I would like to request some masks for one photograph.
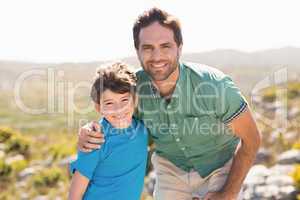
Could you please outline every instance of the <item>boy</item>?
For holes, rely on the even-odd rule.
[[[105,137],[105,142],[100,149],[94,151],[89,153],[78,152],[78,159],[70,164],[70,169],[73,174],[69,196],[69,199],[74,200],[80,199],[91,200],[95,199],[112,200],[121,199],[126,200],[139,200],[142,192],[144,180],[147,158],[147,130],[142,122],[133,117],[133,114],[138,102],[136,92],[136,77],[134,73],[130,71],[126,65],[121,63],[115,63],[107,67],[101,69],[96,73],[98,74],[92,86],[91,97],[95,104],[96,111],[101,114],[102,118],[99,122],[104,133]]]

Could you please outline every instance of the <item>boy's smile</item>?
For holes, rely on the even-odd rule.
[[[96,109],[102,116],[103,117],[110,122],[113,127],[118,128],[127,128],[131,124],[136,102],[133,96],[133,95],[128,92],[124,93],[125,94],[116,93],[108,89],[102,93],[100,100],[100,105],[96,103]]]

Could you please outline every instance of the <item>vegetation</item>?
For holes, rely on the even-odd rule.
[[[97,119],[97,114],[93,111],[86,113],[77,113],[75,112],[71,115],[65,111],[61,113],[46,113],[38,115],[27,114],[21,111],[14,103],[12,93],[5,92],[1,93],[0,111],[0,200],[21,199],[22,195],[27,195],[28,199],[32,199],[37,196],[42,195],[46,195],[53,199],[58,196],[66,200],[69,186],[69,177],[66,165],[59,163],[64,159],[76,153],[77,130],[79,126],[88,121]],[[263,147],[271,151],[274,157],[283,151],[293,148],[300,149],[300,140],[289,140],[286,137],[286,132],[280,131],[276,140],[270,140],[273,136],[275,130],[270,126],[258,120],[258,124],[263,136]],[[38,85],[30,86],[30,92],[23,96],[24,100],[29,104],[38,108],[46,104],[47,100],[35,89]],[[288,86],[288,107],[292,106],[300,108],[300,83],[291,82]],[[271,103],[275,101],[278,88],[272,87],[262,92],[263,103]],[[288,132],[293,132],[300,134],[300,114],[289,121]],[[292,176],[296,186],[300,189],[300,168],[298,165]],[[75,98],[77,107],[84,107],[88,101],[88,94],[84,97],[80,96]],[[31,175],[27,177],[21,178],[20,173],[27,168],[32,168],[36,171]],[[17,156],[21,158],[7,163],[7,158]],[[151,196],[143,194],[142,200],[152,200]],[[44,168],[33,168],[42,164]],[[296,135],[299,139],[300,135]]]

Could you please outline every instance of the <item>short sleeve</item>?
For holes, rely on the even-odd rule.
[[[229,123],[237,117],[243,112],[246,110],[248,104],[245,98],[242,94],[238,88],[234,83],[230,77],[226,76],[224,76],[220,81],[218,84],[218,91],[220,95],[216,102],[216,115],[220,118],[223,123],[227,124]]]
[[[86,153],[84,152],[78,151],[77,158],[76,160],[70,163],[70,170],[71,174],[75,173],[75,171],[77,171],[82,175],[86,177],[90,180],[91,179],[98,164],[100,160],[101,149],[98,149],[91,152]]]

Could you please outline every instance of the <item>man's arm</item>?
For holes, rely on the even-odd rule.
[[[236,199],[241,189],[244,180],[255,159],[258,150],[260,145],[261,138],[255,122],[253,118],[249,109],[247,108],[243,113],[231,122],[230,122],[229,126],[232,130],[235,135],[241,139],[241,144],[238,149],[233,159],[232,165],[226,182],[224,186],[221,191],[213,193],[208,193],[205,198],[205,200],[209,200],[210,199],[215,200],[219,199],[226,200]]]
[[[78,137],[77,149],[80,151],[85,152],[89,152],[96,149],[99,149],[104,142],[104,136],[101,131],[100,124],[94,121],[90,123],[85,125],[79,129],[78,135],[79,139]]]

